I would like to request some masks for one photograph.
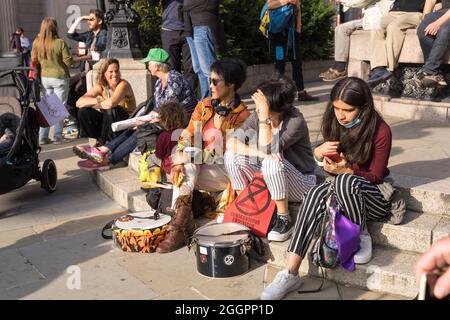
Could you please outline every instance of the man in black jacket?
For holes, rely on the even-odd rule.
[[[219,8],[220,0],[185,0],[183,6],[185,31],[191,52],[193,68],[199,79],[201,94],[201,100],[211,95],[210,90],[210,83],[211,66],[216,60],[216,55],[223,45],[224,34],[219,15]]]
[[[181,72],[181,67],[183,64],[184,75],[194,90],[196,89],[198,80],[193,68],[190,49],[184,33],[183,10],[183,0],[148,0],[149,5],[157,6],[161,2],[163,7],[161,33],[162,47],[168,52],[170,57],[169,62],[174,69]]]

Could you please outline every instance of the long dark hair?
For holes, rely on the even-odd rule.
[[[372,94],[366,82],[358,78],[353,77],[349,77],[336,83],[331,92],[330,101],[323,116],[321,131],[324,141],[340,141],[339,151],[344,153],[346,159],[349,163],[356,164],[364,164],[372,157],[373,144],[377,123],[380,116],[376,110],[374,104]],[[334,107],[333,102],[340,100],[359,109],[360,124],[350,129],[346,128],[339,123],[334,111]]]

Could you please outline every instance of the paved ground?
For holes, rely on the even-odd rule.
[[[185,249],[166,255],[151,254],[147,255],[126,254],[113,247],[111,241],[104,241],[100,236],[100,228],[111,219],[123,213],[123,209],[108,198],[95,186],[90,175],[79,170],[71,150],[73,143],[56,146],[45,146],[40,159],[51,158],[55,160],[59,171],[59,184],[57,192],[51,195],[46,194],[37,183],[31,183],[21,189],[0,197],[0,299],[235,299],[257,299],[262,289],[265,265],[257,264],[252,265],[252,270],[244,276],[225,280],[212,280],[201,276],[197,273],[193,253]],[[391,163],[394,172],[450,180],[450,153],[447,140],[450,135],[450,126],[437,123],[417,123],[395,119],[388,119],[393,128],[395,139]],[[321,294],[289,295],[288,299],[395,299],[396,297],[346,287],[327,282]],[[318,126],[325,103],[302,106],[302,110],[307,118],[313,137],[318,135]],[[315,86],[310,91],[319,94],[325,99],[329,86]],[[319,280],[306,277],[304,289],[310,289],[318,286]],[[268,281],[273,278],[275,270],[269,269]]]

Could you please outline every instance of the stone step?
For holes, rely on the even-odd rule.
[[[431,243],[444,236],[450,234],[450,218],[443,217],[431,214],[425,214],[409,211],[406,215],[405,220],[402,225],[393,225],[376,222],[369,222],[368,227],[373,239],[374,243],[381,246],[421,253],[428,249]],[[137,211],[148,210],[148,205],[146,201],[144,192],[140,190],[141,184],[137,178],[135,172],[127,168],[119,168],[111,171],[98,171],[95,175],[96,182],[103,191],[120,205],[132,211]],[[295,218],[299,208],[298,204],[290,204],[290,210]]]
[[[407,98],[392,98],[388,96],[378,95],[374,95],[374,101],[377,109],[384,117],[397,117],[410,120],[433,121],[448,123],[450,122],[450,104],[448,100],[437,102]]]
[[[417,253],[379,247],[374,247],[373,258],[367,265],[357,265],[354,272],[350,272],[340,266],[334,269],[325,269],[326,278],[342,284],[354,286],[374,291],[414,298],[418,294],[418,289],[413,271],[414,266],[420,255]],[[276,243],[273,242],[266,246],[267,251],[265,257],[254,257],[265,262],[272,266],[282,269],[286,266],[288,242]],[[318,277],[321,276],[319,269],[310,262],[309,259],[305,259],[300,268],[300,273],[307,274]]]
[[[422,177],[416,177],[392,173],[396,186],[401,192],[407,203],[408,210],[419,212],[423,212],[450,217],[450,180],[439,180]],[[139,155],[132,153],[129,157],[129,167],[137,173],[138,165]],[[318,176],[323,176],[323,172],[319,169],[315,171]]]
[[[425,252],[433,242],[450,234],[450,218],[434,214],[420,213],[412,211],[407,211],[404,220],[401,225],[395,225],[379,222],[368,222],[368,227],[374,244],[381,246],[395,249],[421,253]],[[289,208],[294,220],[297,220],[297,214],[300,208],[300,204],[290,203]]]

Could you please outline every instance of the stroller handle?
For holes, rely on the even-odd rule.
[[[37,69],[33,67],[16,67],[14,68],[2,73],[0,73],[0,78],[2,78],[9,75],[14,73],[18,71],[29,71],[33,70],[33,71],[37,72]]]

